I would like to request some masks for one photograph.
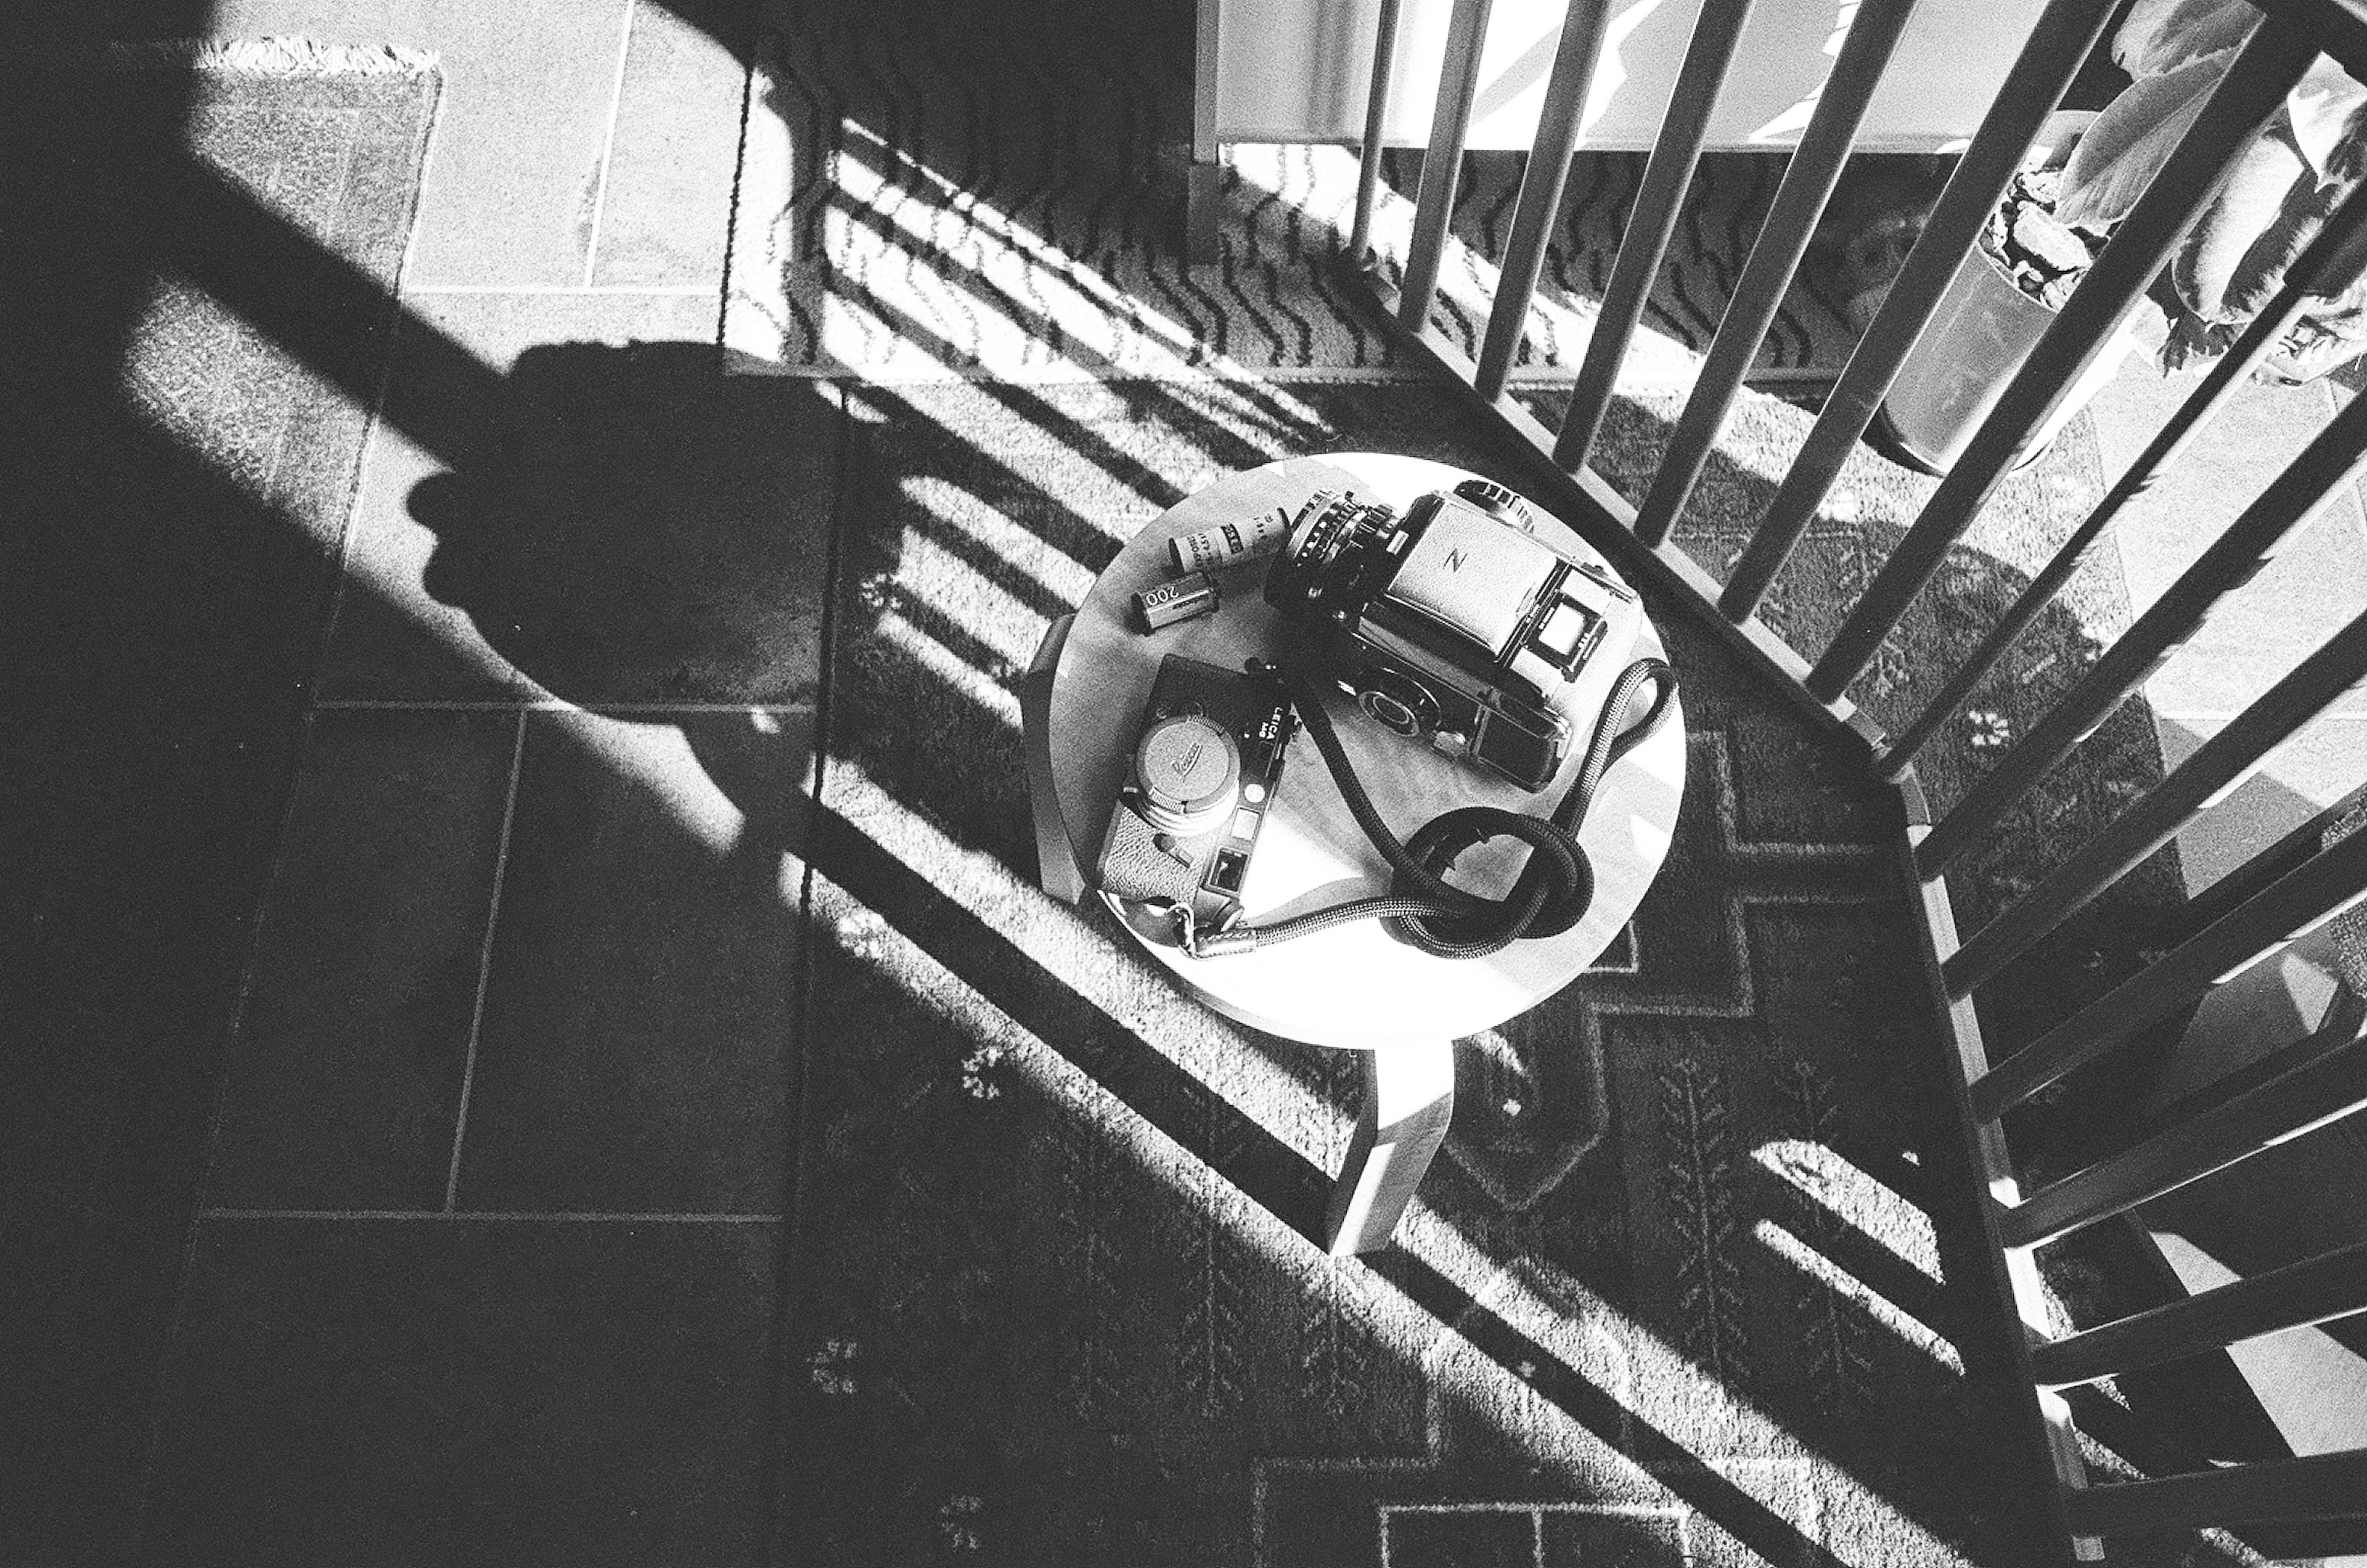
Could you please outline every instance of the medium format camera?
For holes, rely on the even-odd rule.
[[[1174,654],[1164,658],[1144,714],[1142,728],[1097,862],[1097,882],[1104,890],[1129,902],[1163,901],[1188,910],[1194,929],[1218,930],[1238,915],[1250,861],[1282,773],[1285,750],[1298,722],[1286,692],[1271,670],[1235,671]]]
[[[1522,498],[1487,480],[1467,479],[1449,491],[1424,493],[1402,513],[1343,491],[1319,491],[1302,506],[1264,583],[1264,598],[1304,632],[1313,673],[1339,683],[1368,716],[1400,735],[1425,739],[1443,753],[1482,766],[1532,793],[1545,788],[1588,734],[1642,623],[1637,596],[1607,574],[1535,536]]]

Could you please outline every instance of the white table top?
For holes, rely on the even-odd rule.
[[[1587,968],[1629,919],[1667,854],[1682,794],[1685,753],[1682,711],[1673,704],[1663,726],[1606,773],[1580,836],[1595,869],[1596,891],[1587,916],[1558,938],[1521,941],[1488,959],[1444,960],[1397,941],[1376,921],[1363,921],[1251,953],[1196,960],[1158,935],[1150,921],[1128,922],[1146,948],[1205,1003],[1236,1021],[1289,1038],[1350,1049],[1433,1043],[1494,1027],[1557,992]],[[1429,460],[1392,455],[1343,454],[1280,461],[1223,479],[1175,506],[1136,536],[1098,579],[1077,615],[1057,666],[1048,728],[1056,797],[1080,861],[1090,875],[1159,665],[1172,652],[1237,669],[1249,658],[1269,656],[1276,613],[1261,597],[1264,561],[1217,573],[1225,600],[1218,614],[1144,635],[1131,619],[1132,594],[1172,575],[1165,547],[1174,536],[1300,502],[1316,489],[1343,487],[1399,508],[1472,475]],[[1387,891],[1388,867],[1356,826],[1311,739],[1295,739],[1242,893],[1249,919],[1260,921]],[[1580,764],[1575,752],[1553,785],[1535,795],[1385,730],[1336,693],[1331,708],[1341,741],[1383,817],[1402,839],[1454,806],[1490,803],[1544,817],[1558,803]],[[1467,852],[1453,874],[1457,885],[1489,895],[1505,890],[1522,860],[1520,846],[1501,840]],[[1602,557],[1535,503],[1539,534],[1597,563]],[[1661,655],[1661,642],[1647,620],[1631,659]]]

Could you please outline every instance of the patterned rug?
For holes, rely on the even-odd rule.
[[[2073,419],[2042,457],[2006,479],[1876,653],[1851,694],[1889,733],[1902,732],[1940,689],[1953,657],[1973,647],[2101,497],[2104,475],[2091,420]],[[2127,589],[2112,552],[2097,552],[1916,759],[1919,779],[1935,811],[1950,808],[2089,669],[2133,619]],[[2115,709],[2083,747],[2078,763],[2056,768],[2013,807],[1996,833],[1950,872],[1950,890],[1960,931],[1969,937],[2162,778],[2163,761],[2151,711],[2141,695]],[[2166,846],[1977,995],[1992,1059],[2001,1057],[2149,961],[2159,924],[2184,904],[2176,845]],[[1860,446],[1850,455],[1814,522],[1761,606],[1761,618],[1812,660],[1820,653],[1939,484]],[[1814,423],[1814,412],[1765,396],[1745,395],[1730,418],[1672,537],[1715,579],[1727,577]],[[1640,503],[1682,408],[1682,400],[1644,395],[1614,401],[1592,464],[1616,490]],[[1527,395],[1534,412],[1557,425],[1566,394],[1543,389]],[[2033,1126],[2017,1148],[2046,1164],[2061,1154],[2033,1141]],[[2139,1052],[2116,1069],[2141,1073],[2151,1061]]]
[[[2029,1562],[2028,1518],[1999,1435],[1965,1382],[1967,1178],[1942,1095],[1947,1062],[1920,995],[1880,806],[1846,761],[1668,607],[1657,614],[1686,686],[1689,795],[1667,868],[1603,966],[1531,1014],[1459,1044],[1455,1130],[1390,1252],[1335,1264],[1307,1239],[1348,1135],[1355,1061],[1226,1024],[1184,1000],[1109,921],[1036,891],[1014,686],[1048,618],[1073,604],[1130,532],[1219,473],[1289,453],[1365,447],[1418,452],[1515,479],[1519,457],[1474,434],[1449,398],[1414,386],[1107,383],[1085,387],[846,386],[854,430],[834,580],[821,825],[813,846],[803,1102],[787,1324],[788,1466],[781,1516],[791,1560],[871,1562],[1921,1564]]]
[[[1353,152],[1335,147],[1244,145],[1231,149],[1223,176],[1219,259],[1186,266],[1180,254],[1192,109],[1190,6],[1091,6],[1067,0],[960,4],[890,0],[871,6],[777,5],[761,37],[745,128],[724,336],[737,368],[912,379],[979,375],[1039,380],[1137,376],[1407,374],[1390,341],[1342,298],[1330,273],[1352,224],[1357,174]],[[1630,386],[1687,386],[1780,180],[1784,153],[1714,153],[1704,160],[1624,376]],[[1643,153],[1585,152],[1576,162],[1516,374],[1546,380],[1576,374],[1643,167]],[[1494,288],[1525,154],[1486,152],[1467,156],[1434,320],[1453,340],[1475,347]],[[1763,375],[1834,375],[1852,343],[1841,290],[1813,266],[1789,295],[1760,362]],[[1373,229],[1382,268],[1395,281],[1407,252],[1421,153],[1390,153]]]

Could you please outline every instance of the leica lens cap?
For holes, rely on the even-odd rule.
[[[1135,780],[1141,791],[1145,817],[1158,829],[1187,836],[1199,834],[1223,821],[1236,804],[1240,765],[1233,739],[1224,728],[1204,716],[1183,714],[1158,720],[1145,733],[1135,754]]]

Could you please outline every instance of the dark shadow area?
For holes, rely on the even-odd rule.
[[[10,1409],[0,1462],[11,1505],[0,1528],[0,1556],[11,1562],[122,1563],[136,1559],[160,1371],[191,1244],[193,1213],[232,1022],[301,744],[307,700],[338,588],[337,559],[367,415],[376,404],[401,311],[391,290],[402,230],[390,253],[350,232],[334,251],[272,207],[202,74],[174,55],[109,57],[107,39],[203,37],[212,7],[190,0],[45,11],[16,42],[0,114],[12,152],[0,177],[11,238],[0,265],[11,321],[0,384],[0,447],[8,457],[6,587],[6,997],[11,1079],[0,1136],[0,1241],[10,1260],[0,1296],[0,1379]],[[438,358],[437,400],[390,411],[425,443],[462,457],[492,374],[439,333],[413,330],[413,351]],[[357,178],[397,168],[357,159]]]
[[[7,706],[7,1033],[5,1247],[11,1261],[0,1309],[10,1418],[0,1460],[12,1498],[0,1551],[13,1561],[123,1562],[132,1554],[156,1371],[174,1308],[211,1096],[297,744],[302,686],[317,651],[335,573],[307,495],[261,502],[238,471],[158,428],[129,374],[133,350],[157,314],[164,253],[221,254],[221,231],[190,231],[196,180],[182,136],[195,94],[184,74],[164,70],[128,105],[119,77],[42,73],[83,46],[93,17],[39,27],[11,65],[0,196],[11,213],[0,293],[14,302],[0,405],[8,457]],[[357,365],[391,322],[391,299],[365,289],[361,310],[311,319],[307,329],[324,364]],[[315,246],[280,287],[295,295],[343,268]],[[191,6],[176,20],[197,31],[205,7]]]

